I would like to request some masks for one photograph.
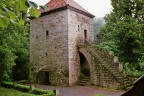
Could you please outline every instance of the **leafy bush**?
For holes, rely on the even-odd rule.
[[[13,87],[16,89],[23,92],[29,92],[30,90],[30,86],[20,85],[21,84],[17,84]]]
[[[0,82],[11,81],[12,80],[11,75],[12,70],[11,72],[11,70],[14,65],[15,65],[14,60],[16,59],[16,55],[15,57],[14,54],[13,55],[12,50],[9,49],[11,48],[7,48],[4,46],[0,45],[0,67],[1,67],[0,70]],[[4,37],[1,33],[1,29],[0,32],[0,43],[1,45],[2,40],[1,37],[3,36]]]
[[[124,67],[126,75],[131,76],[142,76],[144,73],[143,67],[144,69],[143,64],[144,63],[139,64],[131,65],[133,64],[125,63]]]
[[[3,82],[2,81],[1,86],[7,88],[12,88],[13,87],[13,83],[11,82]]]
[[[57,96],[53,93],[50,93],[42,95],[43,96]]]
[[[9,88],[13,88],[19,91],[26,92],[30,92],[30,87],[30,86],[23,85],[17,84],[14,85],[12,82],[2,82],[1,85],[2,87]],[[47,96],[55,96],[54,92],[51,90],[47,90],[37,89],[33,89],[35,90],[31,91],[31,93],[38,95]]]
[[[23,84],[29,84],[31,82],[28,80],[21,80],[19,81],[15,81],[16,83]]]
[[[55,96],[53,92],[54,91],[46,90],[39,89],[35,89],[31,92],[38,95],[49,96]]]
[[[30,93],[26,93],[25,91],[25,93],[23,92],[17,91],[19,90],[5,88],[1,87],[0,88],[0,96],[41,96],[39,95],[35,95]]]

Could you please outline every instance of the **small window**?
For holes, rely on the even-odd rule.
[[[46,55],[47,57],[47,52]]]
[[[87,42],[87,30],[84,30],[84,41]]]
[[[49,31],[46,31],[46,37],[49,37]]]
[[[80,26],[78,24],[78,31],[80,31]]]

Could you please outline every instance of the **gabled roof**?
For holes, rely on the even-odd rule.
[[[48,2],[45,6],[49,7],[48,8],[48,10],[41,10],[42,15],[45,14],[46,16],[46,13],[50,13],[54,11],[56,12],[61,10],[68,9],[72,10],[77,12],[88,16],[93,18],[95,16],[93,15],[79,5],[75,2],[72,0],[52,0]]]

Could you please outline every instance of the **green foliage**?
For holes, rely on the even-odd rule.
[[[114,52],[118,55],[120,61],[124,63],[134,64],[138,66],[139,62],[143,61],[144,51],[144,31],[143,33],[144,27],[144,23],[143,25],[144,19],[144,9],[143,4],[144,6],[144,1],[142,0],[111,0],[112,2],[113,9],[112,12],[105,17],[106,23],[105,27],[104,28],[103,27],[101,31],[106,43],[108,46],[112,51],[115,50]],[[117,47],[111,47],[110,43],[113,42],[113,45]]]
[[[39,17],[40,15],[40,11],[36,8],[38,8],[38,5],[35,3],[31,1],[27,0],[10,0],[4,1],[6,0],[1,0],[0,3],[0,27],[5,28],[7,28],[10,23],[11,21],[11,23],[15,23],[20,25],[24,25],[24,23],[28,15],[36,17]]]
[[[4,27],[3,28],[8,26],[10,23],[9,19],[6,17],[0,17],[0,27]]]
[[[96,47],[96,48],[103,49],[105,49],[108,53],[110,51],[114,52],[115,56],[119,55],[118,54],[118,52],[117,47],[113,41],[108,41],[110,42],[104,42],[97,46]]]
[[[36,95],[28,93],[24,93],[13,89],[9,89],[0,87],[0,96],[42,96],[40,95]]]
[[[1,85],[2,87],[9,88],[13,88],[13,83],[11,82],[2,82]]]
[[[129,76],[139,76],[139,77],[143,75],[144,73],[144,62],[142,63],[140,63],[139,66],[135,65],[134,65],[127,63],[124,64],[125,74]]]
[[[29,12],[32,16],[39,17],[40,16],[40,12],[34,8],[31,8]]]
[[[28,77],[27,77],[29,73],[28,69],[29,55],[28,56],[29,52],[28,50],[29,46],[28,39],[29,34],[28,31],[29,25],[21,26],[13,25],[11,23],[7,29],[0,29],[0,65],[2,68],[0,70],[0,82],[7,81],[12,81],[12,70],[13,66],[18,66],[18,63],[20,67],[20,68],[18,67],[18,70],[16,69],[15,68],[13,73],[17,73],[13,76],[17,76],[20,79],[28,79]],[[23,77],[23,78],[20,77],[24,76]],[[23,71],[20,71],[21,70]]]
[[[13,88],[23,92],[29,92],[37,95],[44,96],[55,96],[54,92],[51,90],[45,90],[39,89],[35,89],[31,91],[30,90],[30,86],[29,86],[18,84],[15,83],[14,85],[12,82],[2,82],[1,85],[2,87],[9,88]]]
[[[16,89],[23,92],[29,92],[30,90],[30,86],[23,85],[17,84],[14,86],[14,89]]]
[[[15,46],[15,50],[14,53],[17,57],[15,60],[15,64],[17,65],[13,66],[13,74],[12,72],[13,76],[13,79],[17,81],[22,80],[27,80],[29,79],[28,75],[29,77],[29,32],[28,34],[29,28],[28,30],[29,25],[24,26],[26,27],[19,27],[17,31],[15,29],[15,32],[18,32],[19,38],[18,36],[17,40],[18,38],[17,43],[18,44],[16,48]]]
[[[35,3],[31,1],[27,0],[10,0],[4,1],[6,0],[0,0],[0,66],[2,67],[0,70],[0,82],[7,81],[12,81],[12,77],[15,80],[21,80],[28,79],[29,65],[29,54],[28,50],[29,46],[28,40],[29,36],[28,30],[29,32],[28,18],[26,17],[31,16],[36,17],[40,16],[40,11],[38,10],[39,6]],[[42,6],[39,7],[45,9],[47,8],[43,6]],[[21,26],[24,25],[26,26]]]
[[[11,70],[14,65],[15,65],[14,61],[16,58],[16,57],[9,48],[8,48],[4,46],[1,46],[0,44],[0,67],[1,65],[0,74],[0,82],[7,81],[11,81],[12,80],[11,75],[12,70]]]
[[[42,95],[45,94],[45,96],[55,96],[53,92],[54,91],[46,90],[39,89],[35,89],[31,92],[38,95]]]
[[[27,47],[25,46],[26,47],[22,46],[24,47],[18,50],[17,51],[15,54],[18,58],[16,59],[15,60],[16,65],[14,66],[13,67],[13,74],[12,72],[13,76],[13,79],[14,81],[27,80],[29,79],[29,52]],[[24,49],[25,48],[27,49]]]

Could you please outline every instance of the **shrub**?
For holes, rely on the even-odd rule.
[[[55,96],[53,92],[54,91],[46,90],[39,89],[35,89],[31,92],[38,95],[49,96]]]
[[[13,83],[11,82],[2,82],[1,85],[2,87],[11,88],[13,87]]]
[[[126,75],[131,76],[142,76],[144,73],[143,69],[142,71],[143,67],[143,64],[142,63],[140,64],[136,64],[134,65],[127,63],[124,64],[125,73]],[[139,66],[138,68],[136,67]]]
[[[20,85],[21,84],[17,84],[13,87],[16,89],[23,92],[29,92],[30,90],[30,86]]]
[[[57,96],[53,93],[50,93],[42,95],[43,96]]]
[[[107,95],[99,94],[97,94],[95,95],[93,96],[105,96]]]

